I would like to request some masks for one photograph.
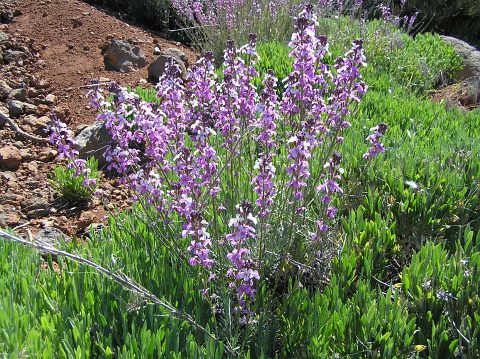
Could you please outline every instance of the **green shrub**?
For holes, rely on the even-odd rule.
[[[85,179],[85,175],[75,175],[76,170],[73,168],[69,168],[65,166],[55,166],[51,175],[50,183],[53,188],[64,201],[77,203],[88,202],[91,198],[94,191],[95,191],[96,185],[85,186],[84,183]],[[86,161],[86,168],[90,170],[88,175],[89,179],[97,181],[99,177],[98,172],[98,162],[93,156]]]
[[[153,30],[161,32],[162,36],[171,39],[179,41],[187,41],[186,37],[183,37],[181,32],[171,32],[170,30],[179,28],[179,19],[173,9],[169,0],[87,0],[87,2],[93,5],[98,5],[107,7],[112,10],[119,12],[120,17],[127,17],[128,20],[133,20]]]
[[[422,344],[425,348],[424,356],[435,358],[459,357],[474,358],[480,356],[480,329],[479,325],[480,315],[479,299],[480,285],[478,278],[480,271],[480,233],[474,234],[468,227],[463,236],[457,241],[455,254],[451,254],[441,245],[427,244],[413,257],[409,267],[405,269],[402,275],[402,289],[410,312],[415,315],[419,330],[416,334],[417,343]]]
[[[363,37],[368,65],[364,72],[367,84],[383,91],[389,91],[392,87],[401,86],[408,90],[414,91],[421,94],[441,84],[447,83],[462,67],[462,61],[451,45],[447,44],[438,35],[422,34],[412,38],[403,32],[383,23],[383,21],[372,21],[365,24],[344,17],[336,19],[328,18],[321,18],[319,28],[321,32],[326,34],[332,40],[331,53],[326,59],[329,64],[333,65],[336,58],[345,52],[353,39]],[[272,69],[280,81],[287,76],[293,59],[288,58],[289,50],[286,44],[280,42],[260,43],[258,49],[260,60],[257,66],[261,76],[257,81],[258,86],[268,69]],[[284,86],[279,82],[279,93],[283,92]]]
[[[392,77],[392,81],[401,85],[405,88],[421,93],[430,90],[436,86],[448,83],[458,71],[462,70],[462,61],[451,45],[447,44],[438,35],[426,34],[419,34],[414,39],[401,32],[394,32],[384,37],[378,37],[376,41],[366,40],[366,51],[371,67],[366,74],[374,72],[387,74]],[[383,31],[379,27],[376,31]]]

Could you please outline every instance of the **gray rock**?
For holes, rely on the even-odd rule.
[[[48,104],[54,104],[56,101],[56,96],[52,94],[48,94],[45,98],[45,103]]]
[[[9,23],[13,21],[14,19],[14,14],[11,10],[7,9],[4,9],[0,11],[0,23]]]
[[[87,127],[80,132],[76,138],[77,144],[77,149],[81,157],[86,158],[93,156],[98,160],[99,167],[103,167],[106,163],[106,161],[103,155],[108,147],[112,141],[111,137],[106,128],[104,122],[97,122],[92,125]]]
[[[28,58],[29,54],[26,53],[21,51],[8,49],[4,52],[3,56],[6,63],[17,62],[17,63],[22,62]]]
[[[24,117],[23,122],[28,125],[32,129],[34,133],[38,135],[45,136],[47,133],[48,124],[50,120],[47,116],[43,116],[39,118],[33,115],[28,115]]]
[[[22,113],[23,115],[24,107],[24,103],[20,101],[16,100],[9,100],[7,103],[7,104],[9,111],[10,116],[16,118],[14,117],[19,117]]]
[[[462,80],[474,77],[480,77],[480,52],[474,47],[463,41],[453,37],[445,36],[441,36],[443,40],[454,47],[458,54],[462,57],[463,61],[464,68],[461,72],[457,74],[456,79],[458,80]]]
[[[41,230],[40,230],[34,238],[34,242],[35,242],[57,248],[62,242],[67,243],[71,239],[67,235],[57,228],[47,226]]]
[[[9,37],[5,32],[1,32],[0,30],[0,42],[3,42],[8,40],[9,38]]]
[[[148,70],[148,79],[154,83],[157,83],[159,79],[165,72],[167,63],[172,60],[179,65],[180,69],[180,76],[185,79],[186,75],[186,63],[188,59],[187,55],[180,50],[173,48],[169,48],[164,50],[161,56],[158,57],[154,62],[149,65]]]
[[[0,103],[0,111],[3,115],[8,116],[9,116],[9,112],[8,108],[4,106],[4,105]],[[1,130],[6,123],[6,120],[2,117],[0,117],[0,128]]]
[[[14,117],[18,117],[23,114],[31,114],[35,113],[36,107],[37,106],[27,103],[16,100],[8,100],[7,104],[9,111],[10,116],[16,118]]]
[[[3,80],[0,80],[0,99],[4,99],[9,96],[9,95],[12,90],[10,86]]]
[[[19,89],[12,90],[10,93],[8,97],[11,99],[13,99],[21,101],[25,101],[27,98],[27,90],[24,88],[17,88]]]
[[[147,65],[147,59],[139,47],[122,40],[117,39],[113,39],[109,45],[106,48],[104,52],[104,63],[107,70],[112,70],[124,72],[130,72]]]
[[[30,219],[38,218],[46,216],[50,213],[50,206],[48,202],[41,198],[30,198],[32,199],[22,203],[22,212]]]

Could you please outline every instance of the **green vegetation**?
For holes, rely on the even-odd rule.
[[[448,83],[456,73],[462,69],[461,59],[452,47],[444,42],[439,35],[429,34],[418,35],[414,38],[397,29],[378,20],[365,23],[345,17],[341,17],[337,19],[327,18],[319,18],[319,33],[325,34],[331,43],[330,54],[327,58],[327,62],[332,66],[337,57],[342,56],[349,47],[353,38],[363,38],[368,65],[364,74],[366,83],[371,87],[383,86],[381,90],[387,91],[392,87],[401,87],[422,94],[436,86]],[[260,58],[257,68],[260,73],[260,77],[257,81],[258,86],[268,69],[272,69],[278,78],[282,80],[290,73],[293,60],[288,57],[290,50],[284,43],[275,41],[258,44],[258,51]],[[283,85],[279,83],[279,91],[283,93]]]
[[[87,186],[83,185],[86,179],[84,175],[75,176],[75,172],[78,170],[75,168],[70,168],[66,166],[56,166],[53,170],[49,181],[52,187],[63,200],[69,202],[76,203],[89,202],[96,187],[96,182],[99,178],[98,171],[98,162],[93,156],[86,161],[85,165],[88,172],[88,179],[95,181]]]
[[[171,255],[165,242],[182,241],[179,235],[165,232],[154,211],[148,212],[137,207],[109,219],[108,226],[84,244],[70,243],[65,250],[76,253],[118,273],[123,273],[183,313],[187,313],[221,341],[216,342],[187,322],[173,318],[170,312],[142,300],[135,294],[90,269],[58,257],[58,269],[51,256],[42,257],[28,248],[0,240],[0,357],[89,358],[212,358],[235,357],[225,350],[226,346],[242,353],[241,358],[315,358],[336,357],[359,358],[474,358],[480,356],[480,280],[480,127],[480,111],[465,112],[430,102],[424,94],[460,69],[459,57],[436,35],[419,35],[414,39],[379,22],[346,24],[347,18],[321,19],[320,24],[333,42],[329,64],[343,51],[352,37],[364,33],[368,66],[363,74],[370,89],[351,118],[352,127],[343,144],[344,194],[337,205],[341,214],[338,229],[330,238],[332,245],[324,247],[320,264],[326,266],[323,278],[311,278],[317,271],[285,260],[275,270],[284,274],[282,282],[268,283],[257,289],[255,333],[232,331],[234,315],[220,310],[232,298],[226,295],[212,305],[201,296],[199,282],[194,279],[200,271]],[[291,70],[288,48],[281,42],[269,42],[258,45],[260,75],[272,68],[281,81]],[[88,198],[80,177],[74,178],[67,168],[56,167],[53,180],[58,192],[68,200]],[[386,123],[390,127],[384,138],[386,153],[367,162],[360,160],[368,146],[365,139],[377,123]],[[136,89],[139,95],[150,101],[155,100],[154,91]],[[279,293],[273,303],[263,299],[271,288]],[[89,159],[90,177],[96,178],[96,163]],[[293,256],[308,256],[299,249]],[[345,30],[335,36],[338,27]],[[279,95],[285,88],[279,83]],[[41,268],[44,259],[49,268]]]

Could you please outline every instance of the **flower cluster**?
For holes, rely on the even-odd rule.
[[[257,220],[252,213],[252,205],[244,200],[241,204],[236,206],[237,213],[236,217],[232,218],[229,223],[229,227],[234,229],[232,233],[227,234],[226,239],[230,244],[232,249],[227,255],[228,260],[230,261],[231,265],[227,272],[227,277],[231,278],[230,288],[235,288],[239,304],[239,309],[245,321],[248,313],[247,303],[249,299],[253,300],[255,295],[254,280],[260,279],[258,271],[254,269],[256,264],[248,257],[252,253],[246,246],[248,241],[255,239],[255,227]]]
[[[384,144],[380,142],[380,140],[386,132],[388,128],[387,124],[381,123],[369,130],[374,132],[368,136],[367,139],[371,144],[371,146],[367,152],[363,154],[363,159],[367,159],[375,157],[381,153],[385,152]]]
[[[413,27],[418,15],[418,11],[411,16],[405,15],[402,17],[393,14],[392,10],[389,6],[384,4],[380,4],[379,9],[381,16],[385,23],[391,23],[396,27],[401,28],[408,33],[412,32]],[[401,0],[401,5],[400,12],[406,4],[407,0]]]
[[[282,103],[283,116],[288,119],[293,130],[288,142],[290,146],[288,157],[290,164],[285,170],[291,175],[288,184],[292,190],[294,200],[299,201],[305,198],[305,191],[310,188],[311,180],[319,195],[324,208],[324,213],[328,220],[332,220],[338,211],[331,203],[334,194],[343,192],[338,182],[341,177],[342,171],[340,167],[341,155],[334,153],[334,149],[343,142],[343,132],[351,125],[347,119],[352,104],[361,100],[367,90],[367,86],[361,79],[360,69],[366,65],[362,41],[357,40],[352,43],[352,48],[343,57],[336,60],[333,71],[321,61],[328,52],[327,39],[323,36],[317,37],[315,33],[316,17],[311,6],[307,6],[296,20],[296,32],[292,37],[290,45],[293,49],[291,54],[294,58],[293,70],[288,79],[287,88]],[[325,169],[311,179],[310,160],[318,146],[330,149],[325,154]],[[329,228],[323,221],[319,220],[321,233]],[[296,211],[301,212],[306,208],[298,204]]]
[[[86,160],[79,158],[79,153],[76,148],[76,143],[73,138],[73,134],[71,130],[69,130],[66,124],[58,119],[54,114],[48,128],[50,135],[49,140],[51,144],[55,145],[59,153],[59,157],[67,159],[67,167],[74,170],[73,177],[83,177],[83,185],[85,188],[93,190],[96,184],[96,179],[89,177],[91,169],[87,167]]]
[[[292,73],[285,79],[286,90],[281,99],[276,91],[277,79],[272,71],[265,74],[260,92],[252,84],[259,75],[254,67],[257,60],[255,36],[251,35],[248,44],[238,49],[230,40],[225,50],[222,80],[216,77],[212,54],[207,53],[188,69],[186,80],[179,77],[179,67],[170,61],[157,86],[158,103],[148,103],[118,85],[111,85],[108,90],[113,101],[105,101],[106,96],[100,86],[94,86],[90,94],[92,106],[100,111],[98,119],[104,123],[114,142],[106,154],[109,169],[118,172],[126,185],[136,193],[136,198],[156,208],[161,223],[179,236],[166,244],[177,248],[179,243],[186,243],[179,252],[185,253],[190,265],[199,267],[204,279],[203,283],[228,283],[235,293],[242,321],[248,321],[250,304],[254,300],[256,283],[260,278],[258,271],[265,256],[265,237],[274,236],[270,221],[287,221],[293,225],[312,226],[310,221],[305,221],[302,216],[313,201],[321,210],[316,225],[318,234],[328,231],[338,210],[333,206],[335,196],[341,194],[342,156],[338,151],[348,128],[352,105],[360,101],[367,89],[359,70],[366,65],[362,41],[354,41],[351,49],[330,68],[323,60],[328,51],[327,37],[316,35],[316,18],[310,5],[296,18],[296,30],[290,43],[294,60]],[[283,207],[283,202],[292,207],[294,215]],[[230,234],[223,231],[228,221]]]

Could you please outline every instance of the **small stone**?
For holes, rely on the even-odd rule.
[[[161,53],[161,51],[159,47],[157,46],[156,46],[153,51],[154,55],[160,55]]]
[[[8,169],[16,170],[19,166],[21,163],[22,159],[21,154],[19,149],[11,145],[9,145],[2,148],[0,148],[0,166],[2,166]]]
[[[111,81],[110,78],[104,77],[100,77],[99,80],[99,82],[109,82]]]
[[[65,233],[58,229],[53,227],[45,226],[46,227],[40,230],[34,238],[34,242],[36,242],[53,247],[58,247],[62,242],[67,244],[70,239]]]
[[[0,206],[0,228],[7,227],[12,227],[16,225],[20,222],[21,218],[19,213],[18,212],[11,208],[7,208],[1,205]]]
[[[147,59],[139,47],[125,41],[117,39],[113,39],[105,48],[102,52],[104,56],[104,62],[106,70],[112,70],[124,72],[130,72],[148,65]]]
[[[58,153],[56,150],[52,149],[46,149],[42,151],[41,151],[38,158],[39,158],[40,161],[45,162],[49,162],[53,160],[57,155]]]
[[[37,107],[34,105],[16,100],[8,100],[7,104],[9,111],[10,116],[15,118],[20,116],[22,113],[29,114],[35,113]]]
[[[0,43],[10,40],[9,39],[8,33],[7,35],[5,32],[0,31]]]
[[[35,87],[40,89],[44,89],[48,87],[49,87],[49,83],[45,80],[41,79],[37,81],[36,81],[34,85]]]
[[[17,181],[17,177],[15,173],[16,172],[6,171],[1,171],[0,173],[0,177],[7,181],[8,183],[15,182]]]
[[[73,17],[75,18],[71,18],[70,20],[72,24],[73,28],[77,28],[81,26],[82,26],[82,22],[81,17]]]
[[[38,170],[38,163],[35,161],[33,161],[28,163],[24,165],[28,171],[32,173],[36,173]]]
[[[7,98],[12,90],[12,89],[4,80],[0,80],[0,99],[4,99]]]
[[[42,116],[48,113],[50,110],[49,106],[44,104],[40,104],[39,106],[38,104],[35,114],[38,116]]]
[[[23,66],[23,61],[27,59],[30,55],[21,51],[8,49],[4,53],[4,58],[5,62],[10,63],[15,62],[21,66]]]
[[[88,157],[93,156],[97,158],[99,167],[103,167],[106,163],[106,161],[103,155],[108,147],[112,140],[110,135],[106,128],[104,123],[100,122],[96,122],[96,123],[83,129],[75,138],[77,145],[76,147],[79,152],[80,156],[84,158]]]
[[[32,198],[22,203],[22,211],[29,219],[34,218],[38,218],[43,217],[49,214],[49,210],[50,206],[47,201],[42,198]]]
[[[20,149],[20,153],[22,158],[22,161],[28,161],[32,159],[32,155],[30,151],[30,149],[26,148],[28,149]]]
[[[68,108],[67,107],[57,106],[52,111],[52,112],[59,120],[64,121],[70,114],[70,112]]]
[[[44,135],[47,133],[48,129],[48,124],[50,120],[47,116],[43,116],[39,118],[33,115],[28,115],[23,118],[23,123],[27,124],[32,129],[35,134],[40,135]]]
[[[180,70],[179,76],[186,78],[186,66],[188,58],[186,54],[179,50],[174,48],[167,48],[157,59],[148,66],[148,77],[150,81],[156,84],[159,80],[159,77],[165,73],[167,63],[172,60],[179,66]]]
[[[40,92],[40,91],[34,88],[30,88],[27,93],[29,97],[33,98],[39,96]]]
[[[27,99],[27,92],[25,88],[19,88],[11,91],[9,95],[9,98],[21,101],[23,102],[24,101]]]
[[[9,116],[9,112],[8,108],[4,106],[4,105],[0,103],[0,113],[1,113],[6,116]],[[6,120],[5,119],[0,117],[0,130],[6,124]]]
[[[84,211],[86,212],[82,212],[77,223],[78,228],[81,230],[85,229],[88,226],[92,223],[94,223],[97,219],[97,215],[92,211]]]
[[[56,101],[56,96],[52,94],[48,94],[45,98],[45,103],[48,104],[54,104]]]

